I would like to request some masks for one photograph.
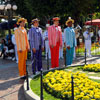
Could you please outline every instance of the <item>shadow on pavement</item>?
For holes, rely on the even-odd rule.
[[[0,81],[3,81],[16,78],[19,77],[18,72],[18,67],[12,67],[8,68],[0,69]]]
[[[23,84],[23,81],[20,81],[20,79],[15,79],[13,80],[8,80],[1,83],[0,84],[0,91],[7,90],[7,88],[9,92],[16,88],[16,84],[17,86]],[[9,89],[10,89],[10,90],[9,91]]]
[[[18,92],[18,100],[27,100],[25,98],[23,86],[21,86]]]

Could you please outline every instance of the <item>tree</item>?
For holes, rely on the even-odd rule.
[[[97,1],[95,0],[15,0],[15,1],[18,6],[18,10],[17,12],[22,16],[28,19],[29,23],[32,19],[33,18],[37,17],[41,20],[42,24],[45,24],[48,20],[49,19],[50,19],[55,16],[60,16],[61,18],[61,22],[64,23],[65,23],[65,22],[68,18],[70,16],[74,19],[75,19],[76,22],[80,22],[82,19],[82,17],[87,17],[89,13],[94,13],[96,9],[95,8],[96,4],[97,6]]]
[[[21,15],[23,17],[24,17],[30,22],[32,18],[34,15],[33,8],[32,10],[31,0],[15,0],[16,3],[18,7],[17,13]]]

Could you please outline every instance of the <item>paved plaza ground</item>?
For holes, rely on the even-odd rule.
[[[19,79],[18,69],[17,65],[14,61],[8,60],[3,60],[1,57],[0,59],[0,100],[26,100],[24,94],[23,87],[23,83],[24,81]],[[100,56],[96,56],[96,57],[89,58],[87,59],[87,63],[99,63],[100,61]],[[72,65],[83,64],[84,64],[84,57],[77,57],[79,58],[75,59]],[[45,70],[47,67],[47,61],[43,59],[43,69]],[[60,61],[60,66],[64,66],[64,61],[62,58]],[[31,67],[31,66],[28,67],[29,72],[30,76],[32,74]],[[30,64],[31,62],[29,59],[28,63]]]

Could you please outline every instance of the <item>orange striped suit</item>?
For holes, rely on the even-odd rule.
[[[27,36],[27,32],[25,28],[23,27],[19,27],[19,28],[15,30],[15,37],[17,48],[18,53],[18,57],[19,61],[18,61],[19,75],[21,76],[25,76],[26,74],[26,63],[27,55],[27,51],[30,47],[29,48],[29,44]],[[20,52],[21,49],[22,52]]]

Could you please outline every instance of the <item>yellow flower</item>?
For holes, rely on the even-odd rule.
[[[89,100],[89,97],[88,96],[84,96],[82,100]]]
[[[94,95],[95,99],[100,99],[100,95]]]
[[[99,100],[100,98],[100,84],[89,79],[88,80],[88,76],[86,74],[78,72],[74,73],[70,72],[67,72],[63,70],[56,70],[55,72],[51,72],[47,73],[44,77],[43,82],[47,87],[43,87],[46,88],[47,88],[47,91],[48,89],[51,94],[53,90],[54,91],[57,93],[60,93],[63,98],[67,97],[66,96],[70,98],[72,94],[71,93],[72,87],[71,82],[72,78],[71,80],[71,75],[75,76],[74,77],[74,90],[75,100],[93,100],[91,99],[96,100],[96,99]],[[92,66],[96,66],[99,64],[95,64]],[[91,67],[92,63],[91,65],[87,65]],[[95,99],[92,98],[96,97],[95,98]]]

